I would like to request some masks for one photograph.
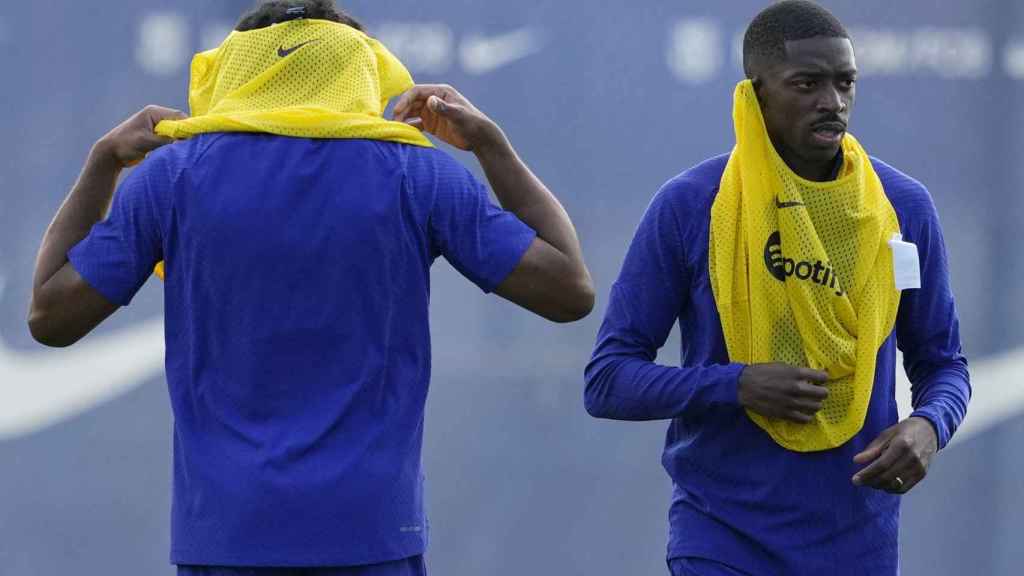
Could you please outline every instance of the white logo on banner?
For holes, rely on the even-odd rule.
[[[856,47],[858,65],[865,75],[886,76],[901,76],[922,75],[953,79],[967,79],[983,77],[991,73],[992,67],[993,40],[986,31],[974,28],[926,28],[903,30],[864,28],[850,30]]]
[[[1024,39],[1015,39],[1008,44],[1004,56],[1004,65],[1008,76],[1014,79],[1020,80],[1024,80]]]
[[[377,30],[376,37],[414,73],[441,74],[449,70],[453,62],[454,38],[452,30],[443,22],[397,22],[392,21],[383,23]]]
[[[161,372],[164,358],[163,321],[160,317],[111,334],[92,335],[69,349],[16,352],[0,344],[0,441],[20,437],[53,426],[122,396]],[[1024,348],[972,362],[970,370],[974,391],[966,419],[954,438],[954,442],[962,442],[996,425],[1019,415],[1024,409],[1024,387],[1017,385],[1020,364],[1024,363]],[[903,417],[910,413],[910,384],[903,370],[897,369],[897,400]]]
[[[41,349],[29,352],[18,352],[10,349],[0,340],[0,440],[26,435],[50,427],[125,394],[162,371],[164,355],[163,321],[160,317],[111,334],[92,334],[71,348],[57,350]]]
[[[492,72],[542,51],[543,43],[540,33],[532,28],[523,28],[493,36],[470,35],[465,38],[460,47],[460,57],[463,69],[467,74],[480,75]]]
[[[154,12],[145,16],[140,25],[138,33],[138,41],[135,53],[136,60],[143,71],[155,76],[170,76],[179,72],[190,57],[189,32],[184,16],[174,12]]]
[[[718,73],[724,61],[721,30],[717,22],[711,19],[697,18],[681,20],[671,30],[667,53],[667,60],[670,70],[679,80],[694,84],[708,82]]]

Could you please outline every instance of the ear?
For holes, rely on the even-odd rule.
[[[766,99],[763,92],[764,86],[763,76],[759,75],[755,75],[750,78],[752,86],[760,108],[764,115],[766,111]]]
[[[763,85],[763,78],[759,75],[755,75],[751,77],[751,82],[754,89],[755,95],[762,110],[764,113],[764,98],[762,93]]]

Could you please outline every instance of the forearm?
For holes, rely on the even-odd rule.
[[[919,379],[913,380],[912,394],[913,416],[923,417],[929,421],[935,429],[939,449],[948,443],[965,416],[971,393],[969,377],[965,363],[961,360],[928,372],[927,375],[914,375]]]
[[[627,356],[614,356],[594,359],[586,369],[585,405],[588,412],[594,417],[635,421],[675,418],[701,412],[716,406],[737,406],[737,383],[743,367],[738,364],[730,364],[688,367],[675,367],[663,366],[642,358]]]
[[[540,238],[565,255],[574,273],[590,279],[583,260],[581,247],[574,227],[567,213],[559,201],[531,171],[517,154],[509,141],[499,130],[491,145],[477,147],[474,151],[494,192],[503,208],[513,213],[526,224],[535,230]]]
[[[33,282],[33,306],[42,299],[44,285],[66,264],[68,251],[88,234],[93,225],[103,219],[109,207],[121,168],[119,164],[102,139],[91,150],[79,178],[45,232],[37,258]]]

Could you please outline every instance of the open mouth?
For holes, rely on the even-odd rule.
[[[812,129],[812,134],[816,140],[824,144],[834,144],[840,142],[846,131],[846,126],[840,122],[826,122],[815,125]]]

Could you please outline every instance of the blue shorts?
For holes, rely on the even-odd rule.
[[[745,572],[738,570],[716,561],[702,558],[692,557],[683,557],[669,560],[668,565],[672,576],[750,576]]]
[[[254,568],[178,565],[178,576],[427,576],[424,558],[420,555],[392,562],[362,566],[321,568],[268,568],[262,567]]]

